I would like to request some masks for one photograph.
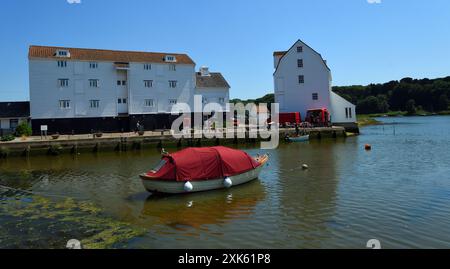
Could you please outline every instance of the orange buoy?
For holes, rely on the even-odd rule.
[[[365,144],[365,150],[371,150],[372,148],[370,144]]]

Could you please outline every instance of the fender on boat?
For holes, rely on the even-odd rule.
[[[232,187],[233,183],[231,179],[232,178],[226,177],[224,180],[224,185],[227,189],[228,188]]]
[[[193,188],[192,182],[191,184],[188,180],[184,185],[184,189],[186,192],[190,192],[194,189]]]

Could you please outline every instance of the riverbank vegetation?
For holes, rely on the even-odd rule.
[[[381,122],[375,119],[375,117],[369,114],[358,114],[357,117],[357,122],[359,127],[362,127],[372,125],[376,125],[381,124]]]
[[[433,79],[422,79],[404,78],[399,81],[392,81],[382,84],[372,84],[365,86],[360,85],[333,87],[333,91],[354,104],[356,104],[356,109],[358,114],[380,114],[413,115],[444,114],[448,114],[450,99],[450,75],[449,77]]]

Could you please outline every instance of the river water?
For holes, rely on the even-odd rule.
[[[226,190],[175,196],[154,196],[143,189],[137,175],[150,169],[161,158],[156,150],[133,152],[86,153],[76,156],[13,158],[0,161],[0,220],[2,227],[0,234],[0,248],[64,248],[68,239],[75,238],[92,247],[135,248],[365,248],[368,239],[379,239],[382,248],[450,248],[450,117],[421,117],[381,118],[385,125],[363,127],[361,136],[342,139],[326,139],[304,143],[281,144],[278,149],[268,151],[271,159],[258,180]],[[264,153],[260,148],[240,147],[251,154]],[[372,151],[363,150],[366,143],[372,144]],[[309,165],[308,171],[300,169],[304,163]]]

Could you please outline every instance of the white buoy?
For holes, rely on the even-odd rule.
[[[187,192],[189,192],[193,190],[193,186],[188,180],[184,185],[184,190]]]
[[[309,168],[307,164],[303,164],[302,167],[303,170],[305,170]]]
[[[224,180],[224,185],[226,188],[230,188],[233,184],[231,179],[228,177],[227,176]]]
[[[66,245],[67,250],[68,249],[82,249],[81,242],[79,240],[75,239],[69,239]]]

